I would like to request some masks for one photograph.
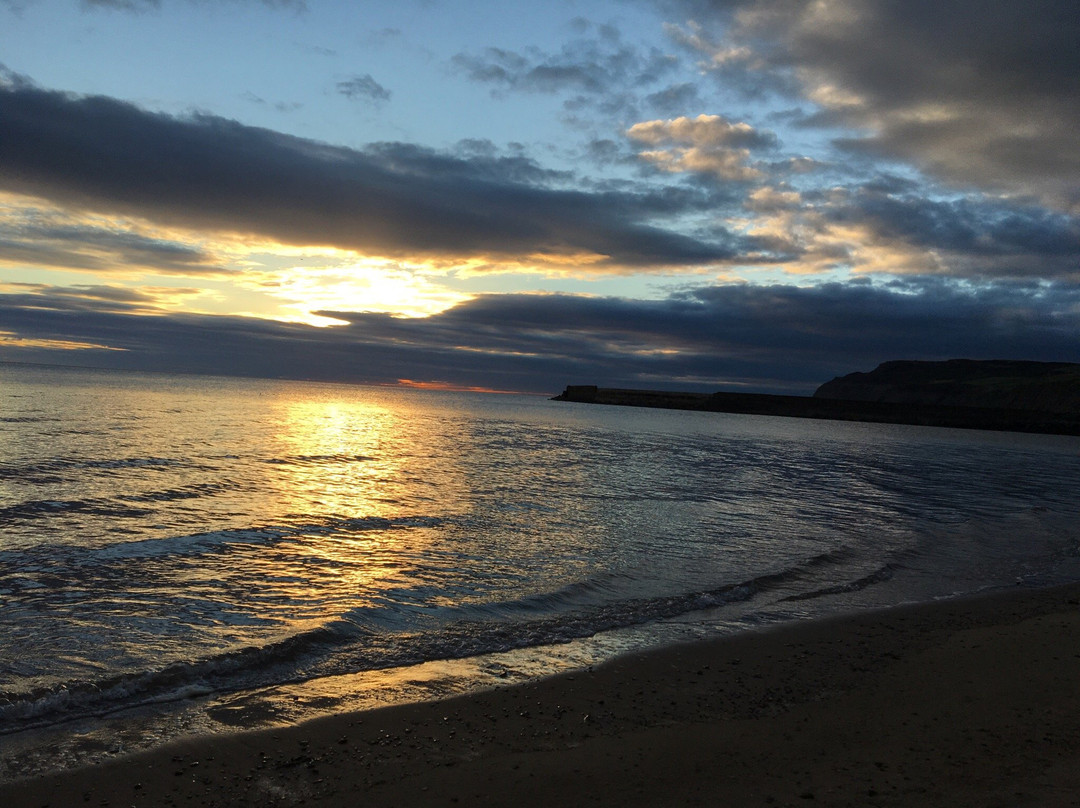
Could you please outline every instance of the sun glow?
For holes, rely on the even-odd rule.
[[[341,324],[346,321],[325,314],[335,312],[377,312],[403,317],[421,318],[440,313],[471,297],[438,284],[427,267],[371,259],[329,266],[293,266],[275,272],[262,285],[264,291],[287,302],[281,306],[282,314],[274,318],[323,326]]]

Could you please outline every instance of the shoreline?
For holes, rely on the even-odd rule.
[[[1080,687],[1080,583],[1035,590],[1020,589],[824,618],[622,656],[594,668],[468,695],[325,717],[291,727],[194,738],[91,767],[0,785],[0,802],[12,806],[378,805],[714,805],[1039,805],[1076,805],[1080,786]]]

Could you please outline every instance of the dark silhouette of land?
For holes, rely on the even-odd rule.
[[[1057,434],[1080,435],[1080,364],[999,360],[952,360],[944,362],[897,361],[884,363],[870,373],[855,373],[833,379],[817,389],[812,397],[723,392],[699,393],[603,388],[585,385],[569,386],[555,400],[588,403],[807,418]]]

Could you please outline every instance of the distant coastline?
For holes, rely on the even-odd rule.
[[[867,374],[852,374],[826,383],[811,397],[728,392],[702,393],[606,388],[590,385],[570,385],[552,400],[594,404],[662,408],[789,417],[1069,435],[1080,435],[1080,409],[1060,402],[1071,395],[1078,366],[1027,362],[979,362],[967,360],[944,362],[890,362]],[[1035,376],[1042,388],[1054,392],[1053,405],[1043,409],[1036,408],[1045,397],[1023,400],[1029,406],[1015,406],[1017,398],[998,394],[999,390],[1014,389],[1020,379],[1029,386]],[[981,401],[982,405],[942,403],[939,391],[947,386],[952,393],[950,401]],[[959,396],[956,389],[978,388],[981,398]],[[829,392],[840,388],[847,396],[834,398]],[[1006,400],[1014,406],[993,406],[994,400]],[[873,397],[857,398],[872,386]],[[917,378],[921,386],[916,390],[911,378]]]

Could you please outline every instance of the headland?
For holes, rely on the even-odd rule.
[[[944,362],[889,362],[870,373],[849,374],[821,385],[812,396],[777,395],[730,392],[705,393],[605,388],[589,385],[570,385],[554,400],[609,405],[647,407],[818,419],[1071,435],[1080,435],[1080,365],[1061,363],[955,360]]]

